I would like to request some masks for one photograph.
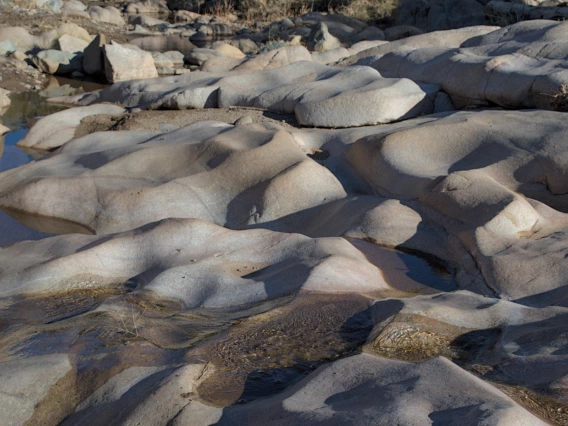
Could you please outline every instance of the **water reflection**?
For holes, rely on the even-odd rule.
[[[53,235],[31,229],[17,221],[6,213],[0,210],[0,248],[9,246],[20,241],[29,240],[38,240]]]
[[[109,85],[98,82],[87,80],[76,80],[57,76],[51,76],[45,88],[38,93],[41,97],[48,98],[60,96],[68,96],[100,90],[108,86]]]
[[[27,164],[35,159],[15,145],[25,136],[29,129],[38,118],[63,110],[69,107],[47,103],[46,100],[51,97],[77,94],[100,89],[106,86],[95,82],[73,80],[52,76],[44,90],[16,93],[10,94],[11,102],[10,107],[0,112],[0,122],[12,130],[0,138],[0,173]],[[41,239],[54,233],[62,233],[75,232],[90,233],[83,229],[78,230],[66,223],[54,223],[50,219],[46,225],[46,220],[41,221],[37,218],[22,221],[21,217],[16,220],[14,212],[10,215],[0,210],[0,247],[4,247],[20,241]]]
[[[16,143],[24,137],[28,130],[38,118],[66,109],[69,106],[50,104],[45,101],[49,98],[59,96],[79,94],[104,88],[106,85],[88,81],[81,81],[51,76],[45,88],[41,91],[35,91],[15,93],[10,95],[11,101],[10,107],[0,112],[0,121],[11,130],[4,137],[0,136],[0,172],[22,166],[34,159],[16,146]]]
[[[32,120],[40,116],[43,116],[57,112],[67,107],[49,104],[45,102],[46,98],[41,96],[40,92],[34,91],[30,92],[26,92],[14,93],[10,95],[11,103],[10,107],[5,110],[1,113],[0,119],[4,125],[13,130],[10,133],[29,128]]]
[[[5,136],[0,136],[0,172],[14,168],[32,161],[32,158],[23,151],[16,147],[15,145],[27,132],[27,128],[21,128],[16,130],[8,132]]]
[[[386,282],[392,287],[397,290],[410,293],[421,294],[427,294],[454,290],[456,287],[453,275],[445,266],[440,263],[424,257],[382,247],[362,240],[350,239],[349,241],[366,256],[367,260],[379,268],[382,272]]]

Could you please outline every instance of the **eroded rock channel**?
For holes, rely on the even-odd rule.
[[[565,111],[568,89],[568,23],[530,17],[550,4],[523,4],[524,20],[497,27],[492,11],[519,11],[521,6],[470,0],[474,26],[466,26],[453,9],[428,0],[422,5],[442,28],[434,32],[423,10],[402,1],[391,21],[377,20],[376,26],[344,15],[309,12],[263,25],[240,23],[242,8],[185,10],[179,2],[158,0],[82,8],[80,2],[38,2],[40,11],[15,5],[6,13],[45,17],[55,28],[0,27],[1,64],[30,73],[64,74],[72,79],[53,79],[32,91],[0,90],[1,124],[0,177],[0,425],[428,425],[568,425],[568,293],[568,122]],[[549,18],[568,15],[559,4]],[[94,21],[110,36],[95,35]]]

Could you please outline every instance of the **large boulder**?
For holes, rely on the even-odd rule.
[[[236,58],[243,58],[246,56],[239,48],[227,43],[220,41],[214,43],[211,47],[214,50],[226,56]]]
[[[124,109],[115,105],[95,105],[87,107],[74,108],[54,113],[40,119],[18,143],[18,147],[37,150],[50,150],[62,146],[74,137],[75,130],[83,118],[99,114],[119,115],[125,112]]]
[[[168,22],[149,16],[136,14],[132,14],[128,16],[128,22],[130,25],[155,26],[161,25],[166,27],[169,26]]]
[[[16,295],[49,293],[53,294],[74,289],[89,289],[112,287],[113,283],[123,282],[132,277],[139,277],[141,284],[130,297],[151,296],[175,306],[182,311],[199,307],[207,309],[231,309],[261,303],[303,290],[329,293],[358,292],[388,289],[380,270],[366,260],[364,255],[346,240],[339,238],[314,239],[298,234],[290,234],[261,230],[232,231],[212,223],[193,219],[169,219],[113,237],[101,236],[54,237],[35,244],[35,261],[30,257],[21,256],[23,251],[32,247],[28,243],[2,250],[0,285],[1,293]],[[135,249],[127,259],[119,254]],[[41,281],[34,277],[45,277]],[[58,269],[57,264],[65,265]]]
[[[57,41],[59,48],[59,50],[72,53],[79,52],[83,52],[89,44],[88,42],[78,38],[65,34],[60,37]]]
[[[241,62],[234,70],[248,71],[265,70],[279,68],[303,61],[311,61],[312,59],[308,50],[302,46],[286,46],[284,47],[272,50],[259,54]]]
[[[21,27],[0,27],[0,42],[8,40],[23,51],[28,51],[33,49],[36,45],[36,37],[30,34],[25,28]]]
[[[199,54],[204,60],[201,66],[201,70],[210,72],[237,71],[246,71],[250,72],[259,70],[279,68],[301,61],[312,61],[312,57],[307,49],[302,46],[285,46],[270,49],[248,58],[234,53],[230,53],[235,56],[227,56],[218,50],[212,49],[194,49],[189,56],[195,55]],[[224,52],[229,49],[223,48]]]
[[[64,5],[61,10],[61,13],[65,16],[75,16],[90,19],[90,15],[87,11],[87,6],[78,0],[69,0],[65,1]]]
[[[295,114],[299,123],[303,125],[321,127],[345,127],[382,124],[414,117],[423,114],[432,113],[435,96],[438,90],[437,86],[418,85],[411,80],[403,79],[378,79],[367,85],[362,85],[353,90],[349,90],[350,83],[355,82],[359,79],[356,71],[330,80],[329,85],[336,85],[337,91],[330,87],[320,90],[326,95],[316,94],[318,90],[316,85],[295,108]]]
[[[25,202],[17,209],[70,220],[99,234],[127,230],[168,217],[200,218],[233,228],[242,229],[260,223],[277,223],[277,219],[345,197],[344,189],[330,171],[305,155],[289,133],[259,127],[233,126],[220,123],[199,122],[157,137],[153,132],[96,133],[65,144],[59,155],[50,157],[49,162],[31,163],[24,175],[10,171],[2,176],[0,192],[1,206],[7,208]],[[45,126],[51,129],[55,123],[54,119],[45,121]],[[40,191],[34,196],[21,196],[26,191]],[[80,117],[70,111],[74,124]],[[45,177],[39,185],[37,179],[40,175]],[[61,203],[60,196],[65,196],[67,202]],[[109,178],[115,183],[108,187]],[[46,197],[53,201],[45,204]],[[98,106],[100,112],[105,106]],[[67,115],[59,113],[62,119]]]
[[[566,169],[564,113],[545,111],[516,112],[502,111],[484,111],[475,113],[461,112],[452,114],[430,123],[386,135],[379,135],[362,138],[349,147],[345,157],[351,166],[376,192],[398,198],[419,200],[433,215],[440,215],[438,220],[455,239],[455,247],[461,247],[469,253],[466,257],[457,254],[456,263],[463,273],[469,270],[474,277],[478,267],[485,283],[475,291],[538,306],[563,303],[554,298],[567,288],[562,277],[565,273],[565,263],[558,261],[564,254],[568,221],[564,212],[568,212],[568,189],[565,184]],[[449,138],[453,140],[452,150],[441,148]],[[461,282],[475,282],[468,278]],[[466,259],[475,259],[474,265]]]
[[[504,28],[496,30],[486,34],[481,34],[464,41],[460,47],[465,48],[476,55],[492,57],[511,54],[520,54],[533,58],[539,58],[557,60],[568,60],[568,23],[548,20],[534,20],[514,24]]]
[[[58,39],[66,35],[86,42],[87,44],[91,42],[92,38],[86,30],[74,23],[62,23],[59,27],[42,33],[36,37],[35,44],[39,47],[45,49],[59,49]]]
[[[409,37],[387,43],[383,43],[376,46],[371,46],[367,49],[361,50],[357,52],[353,55],[341,62],[341,65],[351,65],[361,60],[375,56],[379,57],[388,53],[393,52],[413,51],[418,49],[434,47],[445,48],[458,48],[468,41],[495,31],[501,28],[494,26],[474,26],[459,29],[433,32]]]
[[[10,54],[18,50],[18,46],[15,45],[11,40],[7,39],[0,42],[0,56],[5,56]]]
[[[134,46],[128,45],[121,45],[112,41],[111,43],[103,46],[105,75],[108,82],[113,83],[119,81],[152,78],[157,77],[158,75],[151,53],[142,50]]]
[[[125,22],[119,10],[111,6],[104,7],[96,6],[91,6],[87,10],[92,19],[103,22],[119,26],[125,25]]]
[[[155,14],[166,15],[170,13],[168,6],[165,1],[159,0],[144,0],[142,1],[136,1],[128,3],[125,10],[126,14]]]
[[[442,89],[451,96],[453,102],[458,108],[486,106],[492,103],[509,108],[536,108],[555,109],[554,99],[563,84],[568,84],[568,73],[561,62],[552,60],[533,58],[520,54],[514,54],[492,57],[476,55],[466,49],[455,50],[451,49],[421,49],[411,52],[392,52],[374,61],[371,65],[386,77],[402,77],[434,84],[439,84]]]
[[[330,34],[327,26],[325,22],[321,22],[313,28],[307,40],[307,48],[311,51],[321,52],[341,47],[341,43],[339,39]]]
[[[427,34],[393,42],[362,52],[342,62],[345,66],[359,58],[357,63],[372,66],[386,77],[402,77],[424,82],[438,84],[451,98],[456,107],[488,105],[492,103],[509,108],[540,108],[553,109],[562,108],[555,101],[561,94],[562,85],[568,84],[568,75],[565,62],[568,58],[568,44],[565,39],[568,27],[565,23],[543,20],[518,23],[508,27],[465,39],[459,48],[422,45],[433,35]],[[441,39],[445,32],[432,33]],[[464,30],[452,30],[458,33]]]
[[[75,71],[82,71],[82,55],[80,54],[57,50],[48,49],[50,50],[43,50],[33,57],[32,60],[39,70],[48,74],[69,74]]]
[[[68,9],[66,10],[71,10],[86,11],[87,7],[85,4],[78,0],[66,0],[65,3],[64,8]]]

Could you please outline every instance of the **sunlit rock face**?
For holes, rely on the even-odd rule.
[[[177,77],[129,82],[113,86],[100,92],[75,99],[83,105],[99,102],[116,102],[128,107],[143,107],[151,109],[167,109],[249,107],[260,108],[275,112],[294,113],[301,125],[320,127],[349,127],[380,124],[412,118],[422,114],[428,114],[434,112],[434,100],[439,88],[435,85],[419,84],[407,79],[386,79],[370,67],[358,67],[343,69],[330,67],[300,58],[292,63],[291,56],[299,53],[271,51],[266,59],[259,56],[243,63],[232,70],[223,73],[196,72]],[[243,61],[231,57],[231,61]]]
[[[2,174],[0,204],[5,210],[73,222],[87,231],[99,234],[125,231],[170,217],[197,218],[235,229],[262,227],[285,232],[300,232],[315,236],[343,235],[427,252],[457,267],[459,281],[468,288],[512,300],[528,298],[539,304],[548,305],[563,286],[563,263],[552,260],[564,256],[562,241],[567,221],[563,178],[566,124],[562,113],[488,111],[447,113],[392,127],[372,127],[337,132],[334,151],[322,165],[303,152],[325,145],[332,132],[323,130],[288,130],[269,124],[231,125],[218,122],[199,122],[161,135],[144,131],[95,133],[67,143],[54,156]],[[539,257],[539,246],[555,248]],[[399,198],[399,203],[385,203],[390,198]]]

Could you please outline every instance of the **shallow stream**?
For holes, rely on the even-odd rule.
[[[37,153],[27,153],[15,146],[26,134],[35,121],[44,116],[66,109],[64,106],[48,103],[47,99],[53,97],[77,94],[92,91],[105,87],[104,85],[92,82],[75,80],[51,76],[45,90],[16,93],[10,94],[11,106],[0,112],[1,122],[11,130],[6,134],[0,137],[0,172],[13,169],[33,161]],[[42,226],[29,227],[16,220],[5,212],[0,210],[0,247],[5,247],[19,241],[40,239],[52,234],[49,232],[43,232],[36,230]]]

